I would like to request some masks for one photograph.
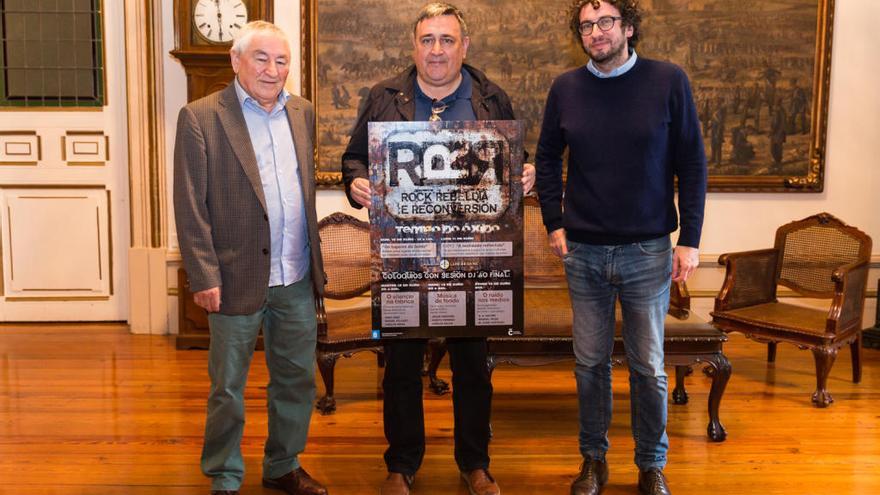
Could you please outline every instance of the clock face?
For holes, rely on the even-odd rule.
[[[231,43],[237,33],[248,21],[247,7],[242,0],[197,0],[194,5],[193,12],[193,23],[198,34],[207,40],[214,43]]]

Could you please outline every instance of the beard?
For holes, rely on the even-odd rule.
[[[624,52],[626,43],[622,40],[619,44],[610,46],[609,50],[605,53],[599,53],[595,54],[591,52],[587,46],[583,44],[583,50],[594,63],[601,64],[613,60],[618,57],[621,57]]]

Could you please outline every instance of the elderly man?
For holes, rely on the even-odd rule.
[[[574,317],[573,332],[580,415],[579,447],[584,460],[580,473],[571,486],[572,495],[598,495],[609,476],[605,458],[609,446],[607,436],[612,411],[611,360],[615,328],[615,301],[621,302],[623,334],[629,367],[633,432],[640,493],[655,495],[670,493],[663,473],[668,445],[666,430],[667,375],[664,370],[664,317],[668,308],[670,281],[684,281],[696,268],[705,201],[707,169],[701,130],[687,75],[673,64],[638,57],[633,49],[639,39],[641,14],[636,0],[575,0],[570,13],[570,28],[590,59],[587,65],[558,76],[549,91],[537,152],[537,187],[551,247],[564,261]],[[566,146],[570,153],[563,195],[562,156]],[[678,244],[673,250],[669,234],[677,228],[680,215]],[[674,200],[676,177],[679,188],[678,216]]]
[[[196,304],[208,311],[211,338],[209,356],[210,392],[201,465],[203,472],[212,479],[212,494],[237,494],[245,471],[240,446],[244,422],[243,392],[258,333],[262,326],[270,379],[268,386],[268,432],[263,461],[263,485],[294,495],[324,495],[328,492],[302,469],[297,458],[305,446],[314,395],[314,358],[316,327],[313,290],[322,291],[325,282],[317,230],[313,168],[313,106],[308,102],[283,90],[289,70],[290,52],[287,36],[273,24],[257,21],[243,27],[229,54],[237,78],[225,89],[187,105],[179,113],[174,160],[174,205],[181,252]]]
[[[368,178],[368,122],[395,121],[425,121],[434,116],[450,121],[473,120],[514,120],[509,98],[501,88],[487,79],[483,73],[464,63],[470,40],[462,11],[447,3],[431,3],[422,8],[414,22],[412,35],[414,64],[401,73],[374,86],[353,130],[349,144],[342,158],[342,171],[349,201],[356,208],[369,207],[371,193]],[[424,339],[405,339],[388,342],[385,346],[386,367],[383,381],[385,434],[389,444],[384,456],[389,474],[380,491],[384,495],[408,495],[425,450],[421,371],[425,347]],[[454,438],[456,462],[470,493],[474,495],[496,495],[501,492],[489,472],[488,442],[492,387],[486,363],[487,348],[485,338],[448,338],[447,343],[453,375]],[[534,167],[526,164],[523,175],[524,190],[528,191],[534,183]]]

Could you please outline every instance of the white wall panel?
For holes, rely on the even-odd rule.
[[[128,134],[126,108],[126,38],[122,2],[104,0],[101,4],[103,12],[103,55],[105,74],[105,105],[84,109],[72,107],[56,108],[0,109],[0,221],[2,288],[0,292],[0,321],[125,321],[129,313],[127,248],[130,242],[129,225]]]
[[[111,264],[109,226],[108,197],[106,190],[97,188],[3,188],[0,192],[0,204],[3,208],[2,237],[4,256],[4,296],[9,300],[108,298],[111,294]]]
[[[104,166],[109,159],[109,137],[105,135],[102,131],[67,131],[62,138],[62,157],[68,166]]]
[[[8,131],[4,132],[0,132],[0,166],[36,166],[42,158],[41,139],[39,135],[34,131]]]

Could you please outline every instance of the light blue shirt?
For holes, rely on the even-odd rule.
[[[310,256],[305,209],[298,163],[292,133],[284,106],[290,97],[286,89],[282,91],[273,109],[267,112],[243,89],[236,78],[234,82],[235,88],[244,116],[250,138],[256,157],[265,198],[270,230],[270,267],[269,286],[289,285],[304,278],[310,266]]]
[[[611,78],[620,76],[629,71],[635,64],[638,58],[636,53],[634,50],[630,52],[630,57],[624,64],[608,73],[605,73],[599,70],[592,60],[589,60],[587,64],[587,68],[594,76],[601,78]]]

